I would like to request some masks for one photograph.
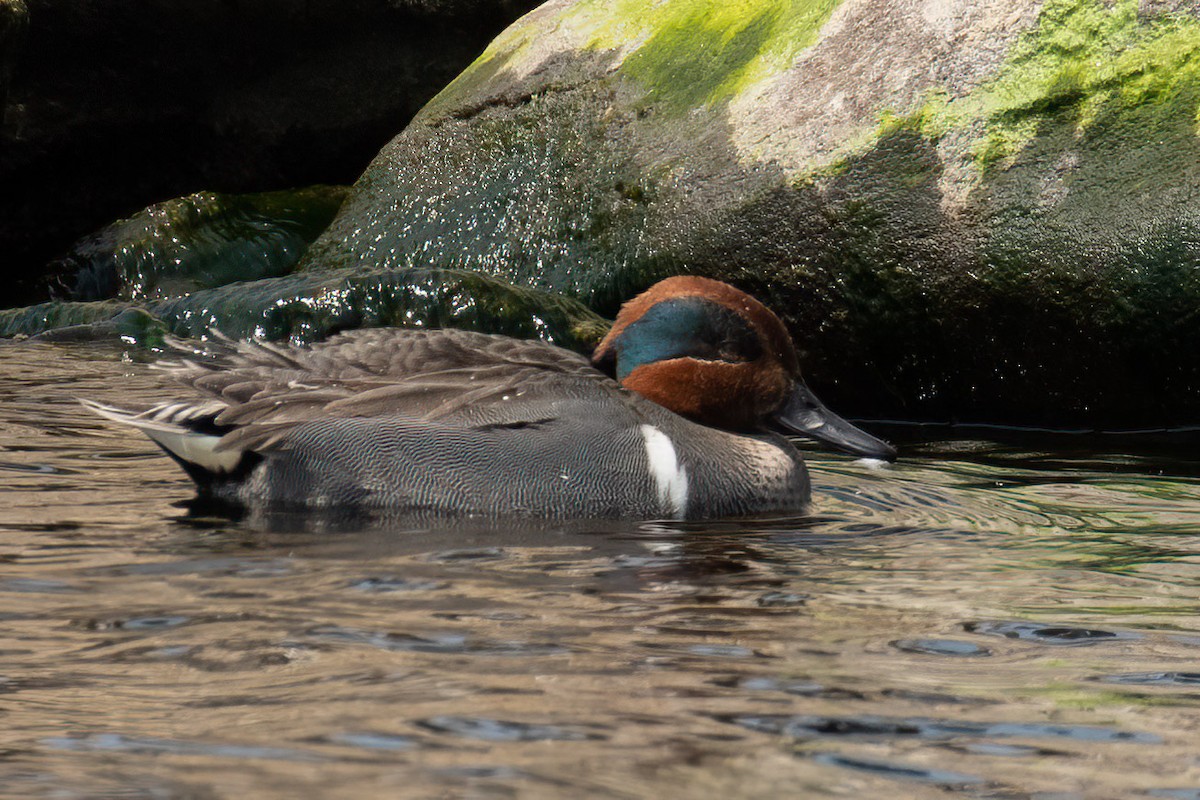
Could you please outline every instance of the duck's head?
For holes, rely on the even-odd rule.
[[[624,304],[613,326],[592,355],[595,365],[612,373],[622,385],[683,416],[713,427],[746,431],[774,428],[816,438],[855,455],[892,461],[896,456],[895,448],[830,412],[803,383],[792,339],[779,318],[757,300],[728,284],[700,277],[682,276],[666,279]]]

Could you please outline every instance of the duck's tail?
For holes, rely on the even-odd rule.
[[[158,445],[166,454],[176,461],[201,488],[208,488],[215,482],[230,478],[246,469],[249,454],[241,449],[220,447],[223,432],[215,422],[215,416],[226,406],[218,402],[193,404],[179,403],[157,405],[142,411],[129,410],[80,398],[81,404],[103,418],[136,428]]]

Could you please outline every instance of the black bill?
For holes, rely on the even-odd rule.
[[[893,446],[863,431],[827,409],[803,383],[797,382],[790,398],[772,419],[776,425],[786,431],[806,436],[826,443],[836,448],[858,456],[894,462],[898,453]]]

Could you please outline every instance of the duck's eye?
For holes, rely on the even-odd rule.
[[[755,360],[761,356],[763,351],[762,343],[758,334],[747,326],[739,317],[735,320],[742,325],[735,330],[726,331],[725,336],[717,346],[717,353],[719,360],[734,362],[745,362]]]
[[[763,346],[759,335],[744,317],[724,306],[698,297],[686,297],[662,301],[654,305],[626,328],[616,343],[618,377],[623,378],[638,366],[664,360],[687,357],[705,360],[739,363],[755,360],[763,354]]]

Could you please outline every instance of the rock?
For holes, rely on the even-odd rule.
[[[110,299],[143,300],[173,297],[238,281],[250,281],[289,274],[312,241],[326,228],[348,193],[345,187],[316,186],[305,189],[244,195],[222,195],[208,191],[156,204],[125,220],[121,220],[76,243],[71,252],[51,266],[52,281],[59,289],[53,293],[66,300],[84,301]]]
[[[26,42],[14,70],[0,140],[0,250],[7,286],[2,306],[41,301],[42,268],[81,236],[147,205],[207,188],[224,193],[258,192],[281,187],[351,183],[382,145],[436,92],[466,66],[505,25],[536,4],[536,0],[353,0],[342,2],[275,0],[204,2],[137,0],[114,3],[67,0],[29,0]],[[19,31],[25,1],[0,0],[0,91],[11,63],[11,31]]]
[[[233,337],[287,338],[295,342],[315,341],[344,329],[386,326],[457,328],[529,338],[542,338],[572,349],[589,351],[605,333],[609,324],[578,301],[526,287],[514,286],[496,278],[458,270],[416,268],[405,270],[385,268],[370,270],[332,270],[231,285],[149,304],[147,308],[179,335],[197,337],[214,327]]]
[[[130,307],[119,310],[115,307],[106,308],[93,306],[79,316],[87,321],[50,328],[30,338],[40,341],[60,343],[77,343],[119,339],[127,343],[160,350],[165,348],[166,324],[143,309]],[[114,316],[108,316],[108,311],[115,311]]]
[[[783,314],[805,351],[810,381],[827,402],[860,415],[1057,425],[1136,426],[1196,423],[1200,411],[1200,148],[1195,117],[1200,98],[1200,9],[1174,0],[817,0],[558,2],[545,4],[512,26],[388,145],[366,171],[332,226],[308,251],[300,270],[446,268],[480,271],[512,283],[575,297],[608,315],[624,299],[663,275],[690,272],[733,280]]]
[[[163,332],[200,339],[214,329],[236,338],[289,339],[296,343],[316,341],[344,329],[382,326],[451,327],[551,341],[572,349],[589,352],[604,334],[609,324],[577,301],[525,287],[515,287],[493,277],[461,271],[432,269],[335,270],[231,284],[136,304],[125,301],[53,302],[0,311],[0,337],[23,335],[60,340],[120,337],[150,347],[160,346]]]

